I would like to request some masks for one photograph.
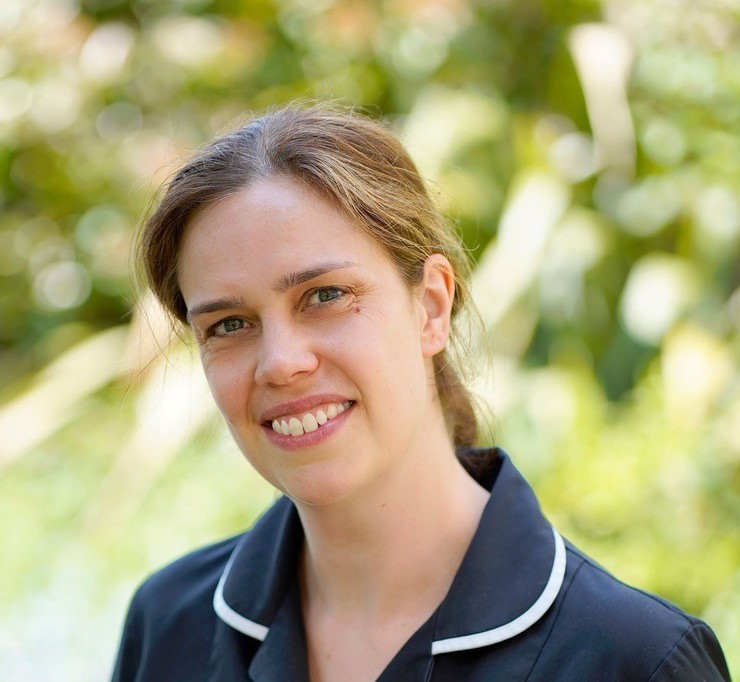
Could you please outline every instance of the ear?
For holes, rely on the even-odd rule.
[[[451,313],[455,290],[455,284],[453,270],[447,258],[440,254],[432,254],[425,260],[423,277],[418,290],[418,299],[420,306],[420,326],[422,350],[424,357],[432,357],[440,352],[445,348],[449,334],[451,322]]]

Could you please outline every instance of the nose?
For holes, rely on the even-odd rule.
[[[255,383],[262,385],[286,385],[312,373],[318,367],[318,358],[313,348],[310,336],[295,326],[278,323],[268,325],[263,323],[263,328],[255,373]]]

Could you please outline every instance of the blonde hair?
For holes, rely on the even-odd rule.
[[[209,143],[181,168],[171,180],[157,206],[143,226],[139,242],[139,254],[148,283],[164,307],[185,324],[187,311],[178,283],[178,255],[184,231],[195,212],[268,176],[283,175],[298,178],[344,213],[384,249],[411,290],[420,282],[426,257],[435,253],[444,255],[452,265],[456,282],[453,304],[451,342],[453,347],[461,341],[455,321],[469,304],[470,264],[459,236],[435,206],[413,161],[397,137],[380,123],[362,115],[315,106],[306,108],[293,106],[271,112]],[[478,428],[473,402],[446,350],[434,357],[436,387],[454,445],[474,445]]]

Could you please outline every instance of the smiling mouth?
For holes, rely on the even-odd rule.
[[[317,430],[352,406],[355,402],[348,400],[341,403],[329,403],[321,408],[298,415],[287,415],[276,418],[270,422],[266,422],[265,426],[270,426],[276,433],[288,436],[297,437]]]

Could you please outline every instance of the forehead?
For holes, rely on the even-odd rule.
[[[288,272],[311,267],[319,261],[352,261],[377,268],[394,268],[389,259],[373,239],[330,203],[295,178],[273,177],[261,180],[239,192],[227,197],[196,214],[187,226],[180,250],[178,264],[178,280],[185,299],[193,289],[208,284],[212,286],[243,286],[249,279],[251,284],[267,279],[271,280]]]
[[[198,211],[188,223],[180,251],[185,251],[191,242],[206,243],[212,240],[224,241],[244,237],[256,248],[261,240],[268,241],[275,235],[287,236],[291,232],[309,234],[321,232],[321,228],[330,230],[339,227],[350,230],[353,226],[330,203],[319,196],[298,180],[285,177],[273,177],[260,180]]]

